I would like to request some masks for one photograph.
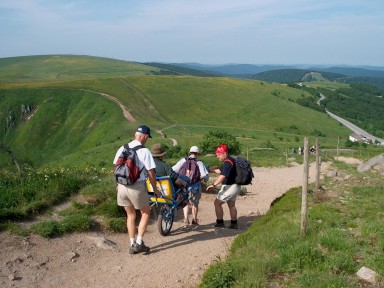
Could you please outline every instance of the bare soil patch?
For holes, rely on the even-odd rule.
[[[359,165],[363,163],[363,161],[359,159],[351,157],[350,157],[338,156],[340,157],[335,157],[335,161],[336,160],[349,164],[355,165]]]

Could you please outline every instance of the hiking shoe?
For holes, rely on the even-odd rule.
[[[225,227],[224,223],[217,223],[213,226],[216,227],[221,228],[225,228]]]
[[[200,225],[198,223],[198,219],[192,219],[192,224],[195,225]]]
[[[237,224],[233,224],[231,223],[229,227],[231,229],[238,229],[238,225]]]
[[[134,244],[130,246],[129,253],[132,254],[136,254],[134,248],[135,245],[137,245],[135,242]]]
[[[129,253],[132,254],[142,253],[140,252],[148,253],[150,250],[150,248],[144,244],[144,240],[140,245],[136,243],[130,247]]]
[[[184,218],[183,223],[187,225],[191,224],[190,223],[188,218]]]

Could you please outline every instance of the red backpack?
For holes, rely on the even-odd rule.
[[[134,184],[140,176],[141,171],[138,166],[139,159],[138,159],[136,151],[139,149],[143,148],[143,146],[139,145],[133,148],[131,148],[126,144],[124,148],[115,165],[114,174],[115,179],[117,183],[128,186]]]

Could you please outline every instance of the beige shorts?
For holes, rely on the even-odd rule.
[[[235,184],[231,184],[233,185],[223,185],[218,193],[217,198],[217,199],[222,201],[225,202],[232,201],[236,201],[237,195],[240,193],[241,189],[241,185]]]
[[[118,184],[117,191],[117,202],[118,206],[124,206],[122,207],[132,206],[136,209],[140,209],[144,207],[149,204],[149,196],[146,189],[145,182],[146,181],[137,181],[133,185],[127,186],[123,186],[125,185]]]

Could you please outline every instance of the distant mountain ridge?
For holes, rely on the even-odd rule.
[[[189,64],[179,63],[172,63],[172,65],[187,67],[194,69],[202,70],[206,71],[210,71],[221,74],[232,75],[248,75],[255,74],[267,71],[283,69],[296,69],[292,66],[276,65],[264,65],[242,64],[238,64],[216,65],[208,65],[193,63]]]
[[[312,70],[343,74],[350,76],[373,77],[384,78],[384,67],[374,66],[366,66],[362,67],[356,66],[334,66],[312,65],[299,64],[295,65],[283,65],[275,64],[277,65],[267,64],[260,65],[250,64],[235,64],[215,65],[211,65],[195,63],[168,63],[173,65],[208,71],[212,71],[223,74],[241,75],[242,74],[255,74],[259,73],[273,70],[288,69],[297,69]]]
[[[347,66],[334,66],[312,65],[265,65],[243,64],[209,65],[194,63],[172,63],[167,66],[169,70],[173,66],[176,70],[181,69],[175,67],[182,67],[196,71],[200,71],[218,76],[232,77],[282,83],[295,82],[303,81],[303,74],[312,73],[312,72],[321,74],[321,77],[310,78],[305,81],[317,80],[322,77],[323,78],[330,81],[336,81],[346,83],[357,83],[366,84],[381,88],[384,88],[384,67],[368,66],[361,67]],[[150,64],[156,67],[155,63]]]

